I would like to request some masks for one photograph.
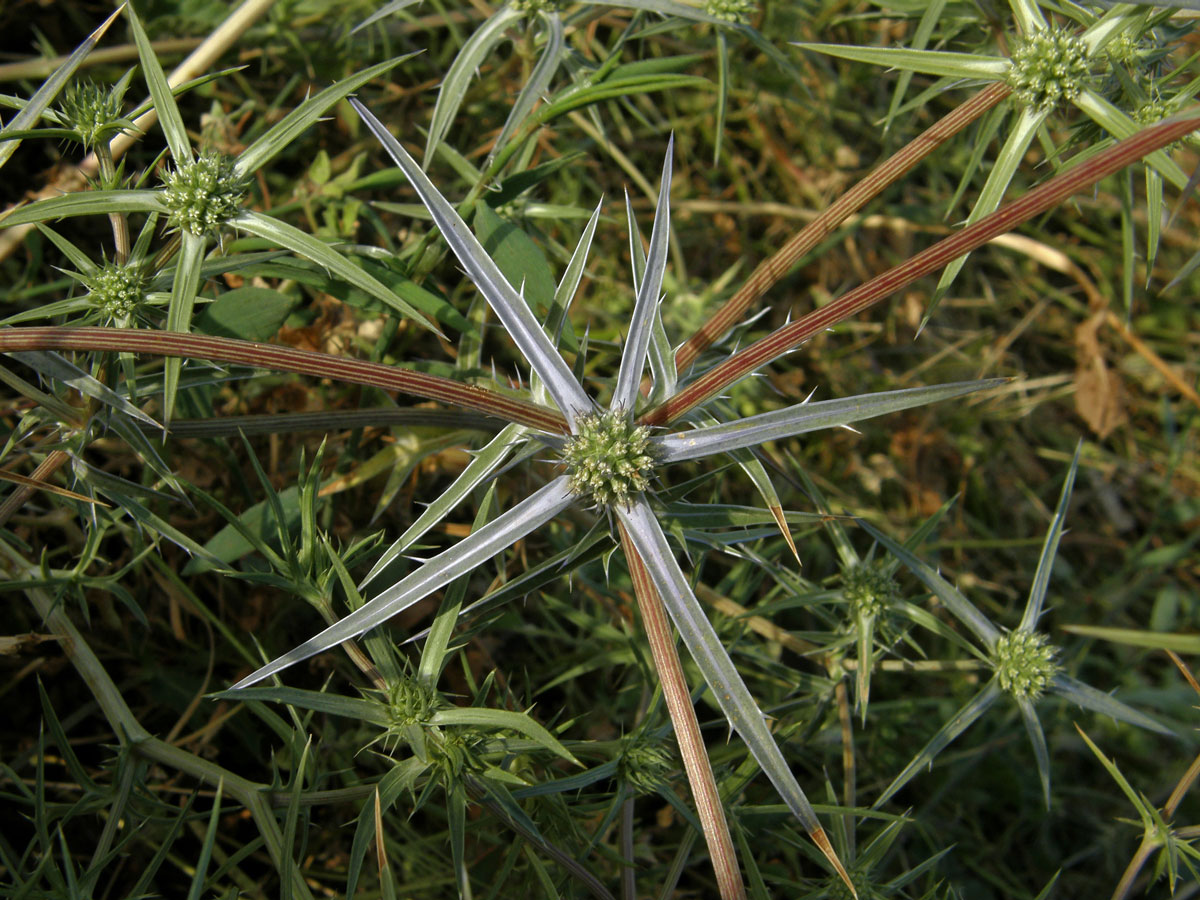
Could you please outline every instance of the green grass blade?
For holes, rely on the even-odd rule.
[[[972,725],[982,714],[1003,695],[997,681],[994,677],[987,685],[956,713],[915,756],[872,805],[872,809],[877,809],[908,783],[918,773],[931,765],[939,753]]]
[[[437,334],[441,334],[422,313],[399,297],[380,281],[351,263],[326,242],[268,215],[246,210],[231,222],[234,227],[274,242],[287,249],[324,267],[338,277],[383,302],[395,311],[422,327]]]
[[[317,123],[330,108],[363,85],[414,56],[416,51],[372,66],[329,87],[301,103],[239,154],[234,164],[234,168],[238,175],[247,175],[255,172],[279,153],[299,138],[302,133]]]
[[[207,239],[184,230],[180,233],[182,244],[177,258],[165,330],[170,332],[185,333],[189,331],[196,296],[201,284],[200,269],[207,251]],[[172,416],[182,365],[181,358],[170,358],[165,361],[163,421],[168,425]]]
[[[794,42],[793,46],[852,61],[941,76],[969,79],[999,80],[1005,77],[1012,64],[1005,58],[941,51],[928,51],[903,48],[875,48],[813,43]]]
[[[1018,630],[1029,631],[1034,630],[1040,617],[1059,544],[1064,530],[1065,520],[1077,471],[1082,445],[1081,440],[1077,445],[1072,461],[1060,493],[1060,497],[1043,545],[1028,599]]]
[[[206,881],[206,875],[218,834],[222,795],[224,786],[224,778],[218,781],[212,807],[200,852],[195,863],[193,875],[188,894],[188,900],[200,900],[203,895]]]
[[[425,168],[432,162],[456,115],[472,79],[478,69],[498,45],[505,39],[508,29],[522,19],[524,14],[507,4],[478,26],[456,56],[441,85],[431,118],[424,156]]]
[[[512,105],[510,112],[488,156],[485,167],[489,167],[499,152],[503,150],[516,129],[521,125],[537,103],[547,92],[550,82],[560,66],[565,47],[563,20],[558,12],[541,12],[537,17],[545,25],[546,45],[526,84],[522,88]],[[427,147],[425,160],[431,159],[430,152]]]
[[[162,428],[154,419],[95,378],[56,353],[43,351],[30,351],[10,354],[46,377],[67,384],[86,396],[157,429]]]
[[[125,10],[134,39],[143,73],[172,158],[179,164],[192,161],[191,145],[179,110],[165,72],[132,4],[127,4]]]

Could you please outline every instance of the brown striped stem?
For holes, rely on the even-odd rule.
[[[0,328],[0,353],[40,350],[132,352],[171,357],[198,358],[333,379],[342,382],[367,385],[448,403],[553,434],[568,434],[567,424],[559,412],[478,386],[462,383],[438,376],[372,362],[258,342],[203,335],[95,327],[61,328],[52,327]]]
[[[1012,90],[1002,82],[996,82],[961,104],[878,166],[792,237],[784,246],[757,267],[733,296],[690,338],[675,353],[676,370],[682,372],[705,350],[742,319],[749,308],[786,274],[798,260],[813,249],[849,217],[904,175],[947,140],[958,133],[1008,96]]]
[[[1153,125],[1049,180],[992,213],[826,305],[781,328],[720,363],[639,419],[640,424],[659,426],[667,424],[818,333],[858,313],[922,277],[940,269],[952,261],[1062,203],[1067,198],[1200,127],[1200,115],[1192,114]]]
[[[726,817],[677,651],[672,629],[660,596],[646,567],[623,524],[617,523],[642,620],[671,720],[722,900],[745,900],[746,895]]]

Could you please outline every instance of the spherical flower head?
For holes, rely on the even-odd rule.
[[[864,617],[877,616],[898,601],[900,597],[899,587],[893,579],[871,564],[860,564],[844,573],[842,593],[855,613]]]
[[[101,142],[106,142],[119,133],[132,127],[132,122],[121,116],[122,98],[119,94],[89,81],[73,83],[64,93],[58,111],[64,127],[74,131],[78,140],[89,150]]]
[[[1077,96],[1086,84],[1090,74],[1086,44],[1076,35],[1063,29],[1041,29],[1018,44],[1011,56],[1012,66],[1007,79],[1014,93],[1025,103],[1042,110],[1048,110],[1063,100],[1071,100]]]
[[[854,896],[837,873],[827,877],[826,881],[827,887],[827,897],[831,900],[853,900]],[[851,881],[854,885],[858,900],[866,900],[877,895],[872,889],[872,883],[867,874],[856,871],[850,871]]]
[[[231,158],[215,153],[205,153],[193,161],[182,163],[164,176],[164,200],[169,210],[168,224],[197,236],[210,235],[238,214],[249,188],[249,179],[237,173]]]
[[[752,15],[757,11],[758,5],[754,0],[707,0],[704,11],[710,16],[735,25],[744,25],[748,24]]]
[[[1044,691],[1059,668],[1056,662],[1057,648],[1049,644],[1046,636],[1032,631],[1018,630],[1001,636],[997,641],[992,654],[992,661],[1002,689],[1019,699],[1036,700]]]
[[[120,322],[124,322],[131,318],[145,297],[146,280],[139,267],[105,264],[94,273],[83,278],[83,283],[91,294],[90,302],[107,317]]]
[[[634,424],[621,412],[609,412],[579,416],[576,420],[576,433],[569,437],[562,452],[562,460],[566,465],[570,489],[579,497],[590,497],[602,506],[627,505],[632,495],[647,489],[655,461],[648,428]]]
[[[618,762],[618,776],[640,794],[653,794],[665,783],[673,767],[673,758],[671,752],[664,742],[642,735],[629,738]]]

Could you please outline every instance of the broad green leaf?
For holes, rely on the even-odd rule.
[[[423,328],[441,334],[423,315],[375,278],[351,263],[327,243],[276,219],[247,209],[231,222],[234,227],[271,241],[324,267],[338,277],[382,301],[394,310]]]
[[[268,543],[273,539],[281,525],[290,532],[298,525],[300,517],[299,488],[293,485],[277,493],[285,518],[281,524],[271,503],[266,500],[256,503],[237,517],[242,526],[258,538],[258,542]],[[257,549],[254,542],[248,539],[236,525],[227,524],[204,544],[204,549],[209,558],[229,566]],[[184,568],[184,575],[206,571],[212,568],[212,563],[201,559],[195,559]]]
[[[916,50],[901,48],[874,48],[829,44],[794,42],[793,46],[852,61],[929,74],[956,78],[998,80],[1005,77],[1011,67],[1008,59],[964,53]]]
[[[324,651],[377,626],[451,581],[459,575],[481,564],[554,517],[575,499],[566,484],[566,476],[561,476],[500,516],[485,528],[470,535],[426,562],[405,578],[341,620],[238,682],[232,689],[247,687],[296,663]]]
[[[33,128],[42,114],[55,99],[121,12],[119,7],[84,40],[37,90],[24,106],[0,131],[0,168],[4,165],[20,144],[20,140],[13,139],[16,132],[25,132]]]
[[[825,428],[845,425],[865,419],[955,397],[1004,383],[1004,378],[983,380],[885,392],[818,402],[805,402],[783,409],[730,422],[657,437],[653,441],[660,454],[660,462],[668,463],[704,457]]]
[[[479,203],[474,208],[474,231],[481,245],[510,284],[519,286],[521,294],[527,304],[536,314],[541,315],[551,307],[555,291],[554,279],[545,254],[521,228],[501,217],[487,204]]]
[[[287,318],[296,301],[271,289],[245,286],[225,292],[215,301],[207,305],[195,324],[195,330],[202,333],[254,341],[264,341],[274,336]]]
[[[398,64],[411,58],[416,51],[367,68],[331,86],[302,102],[239,154],[233,166],[238,175],[252,174],[299,138],[301,134],[319,121],[321,116],[337,103],[366,83],[387,72]]]
[[[138,52],[139,61],[160,123],[172,157],[178,166],[192,161],[191,145],[180,113],[167,78],[159,62],[158,57],[132,5],[127,3],[125,10]]]

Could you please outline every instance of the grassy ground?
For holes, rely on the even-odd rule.
[[[1145,271],[1145,186],[1138,166],[975,253],[918,336],[936,279],[924,279],[728,390],[717,411],[727,419],[816,399],[994,376],[1012,379],[998,390],[762,446],[760,457],[789,513],[803,569],[771,526],[687,528],[689,572],[753,695],[774,718],[788,761],[867,896],[1096,897],[1111,895],[1142,839],[1135,809],[1076,729],[1078,725],[1154,807],[1165,804],[1196,756],[1195,693],[1161,649],[1173,635],[1194,655],[1198,589],[1197,275],[1167,287],[1197,250],[1200,216],[1193,200],[1165,228],[1152,272]],[[361,869],[360,893],[416,897],[466,896],[455,871],[468,870],[472,897],[587,896],[583,881],[532,841],[522,819],[620,896],[622,854],[636,861],[637,896],[717,897],[622,557],[601,553],[462,627],[438,686],[445,703],[530,713],[584,764],[573,767],[510,728],[443,727],[423,769],[413,727],[396,718],[387,737],[373,723],[277,703],[209,696],[318,631],[323,621],[296,585],[319,585],[339,611],[352,582],[458,475],[487,437],[470,422],[412,428],[382,425],[169,439],[158,450],[181,487],[177,494],[119,434],[97,430],[82,447],[45,421],[30,425],[31,393],[9,386],[3,407],[4,470],[26,476],[59,445],[78,457],[48,481],[83,494],[113,475],[149,490],[138,498],[153,520],[39,491],[8,519],[2,695],[10,718],[0,742],[6,821],[0,855],[4,896],[338,896]],[[751,20],[799,71],[802,86],[751,44],[731,38],[727,119],[717,137],[715,30],[695,23],[630,36],[622,60],[662,60],[711,82],[605,102],[560,118],[537,133],[522,167],[566,161],[532,190],[498,207],[561,273],[592,207],[605,200],[585,280],[571,313],[576,339],[588,338],[584,384],[601,392],[614,376],[634,303],[622,194],[626,188],[647,236],[666,137],[674,132],[673,227],[662,319],[678,343],[817,211],[975,89],[943,90],[882,128],[899,75],[787,47],[788,40],[876,46],[908,44],[918,21],[869,3],[775,3]],[[884,613],[866,718],[853,708],[855,647],[832,521],[863,556],[874,544],[854,516],[901,542],[953,500],[918,553],[1001,627],[1017,627],[1077,442],[1079,470],[1040,628],[1060,648],[1063,671],[1154,716],[1174,733],[1168,739],[1049,697],[1037,704],[1050,753],[1051,809],[1016,705],[1004,699],[876,812],[867,811],[906,763],[991,676],[954,638],[966,633],[905,568],[897,584],[937,628]],[[419,158],[439,82],[487,7],[428,5],[348,37],[369,4],[280,3],[219,60],[233,70],[178,97],[191,137],[234,153],[312,92],[377,62],[420,48],[424,52],[356,92]],[[476,291],[415,212],[416,197],[394,168],[345,102],[257,173],[248,203],[310,233],[399,251],[406,272],[473,322],[485,320]],[[979,137],[970,129],[926,160],[790,270],[766,297],[764,314],[703,357],[702,365],[816,307],[948,234],[970,211],[982,174],[951,204]],[[516,389],[529,370],[494,319],[484,324],[477,366],[452,325],[440,340],[342,284],[305,283],[266,264],[212,278],[201,297],[253,285],[291,301],[272,342],[369,359]],[[837,882],[726,725],[710,694],[696,703],[752,896],[842,896]],[[410,399],[324,379],[185,365],[176,419],[376,409]],[[533,39],[522,35],[483,61],[429,175],[456,202],[472,186],[455,154],[480,167],[537,57]],[[261,552],[240,553],[217,499],[235,517],[303,482],[317,458],[314,526],[329,542],[301,575],[272,567]],[[0,264],[4,316],[79,293],[59,247],[33,231]],[[555,467],[535,461],[477,490],[411,552],[429,557],[546,481]],[[584,540],[590,519],[572,514],[452,586],[470,602]],[[738,466],[708,461],[671,468],[669,487],[696,504],[764,505]],[[68,53],[108,12],[102,4],[71,4],[68,16],[17,3],[0,24]],[[81,156],[77,145],[27,140],[8,164],[0,200],[15,202]],[[985,21],[973,5],[950,4],[929,46],[986,51],[1012,29],[1007,11]],[[341,652],[328,652],[284,673],[285,684],[357,699],[372,686]],[[139,4],[151,40],[206,34],[222,19],[224,4]],[[567,33],[579,59],[600,60],[630,22],[630,12],[606,8]],[[92,215],[52,226],[97,260],[114,251],[108,219]],[[157,415],[162,360],[77,355],[79,365],[136,366],[145,409]],[[110,688],[82,676],[61,642],[68,619],[92,653]],[[435,595],[385,627],[395,644],[425,627],[444,599]],[[1036,141],[1018,169],[1008,197],[1048,178],[1045,149]],[[1154,631],[1149,649],[1068,632],[1075,625]],[[369,646],[402,710],[398,673],[417,653]],[[228,570],[204,572],[161,524],[222,556]],[[152,167],[165,145],[157,129],[128,154],[127,175]],[[1065,143],[1083,121],[1073,109],[1049,120],[1046,138]],[[118,733],[117,696],[155,745]],[[1193,791],[1172,815],[1184,838],[1200,817]],[[281,546],[269,514],[242,520],[270,546]],[[1131,218],[1139,244],[1128,287],[1124,245]],[[1168,45],[1177,65],[1198,48],[1187,32]],[[40,75],[8,81],[0,93],[30,96]],[[228,233],[224,253],[251,252],[263,242]],[[1166,896],[1149,864],[1136,890]],[[134,58],[87,72],[112,82]],[[82,410],[87,402],[58,381],[48,389]],[[1185,173],[1196,167],[1194,145],[1172,151]],[[915,99],[934,79],[917,74],[904,98]],[[32,370],[6,358],[5,366],[34,385]],[[705,682],[684,655],[694,697]],[[122,21],[102,46],[129,41]]]

